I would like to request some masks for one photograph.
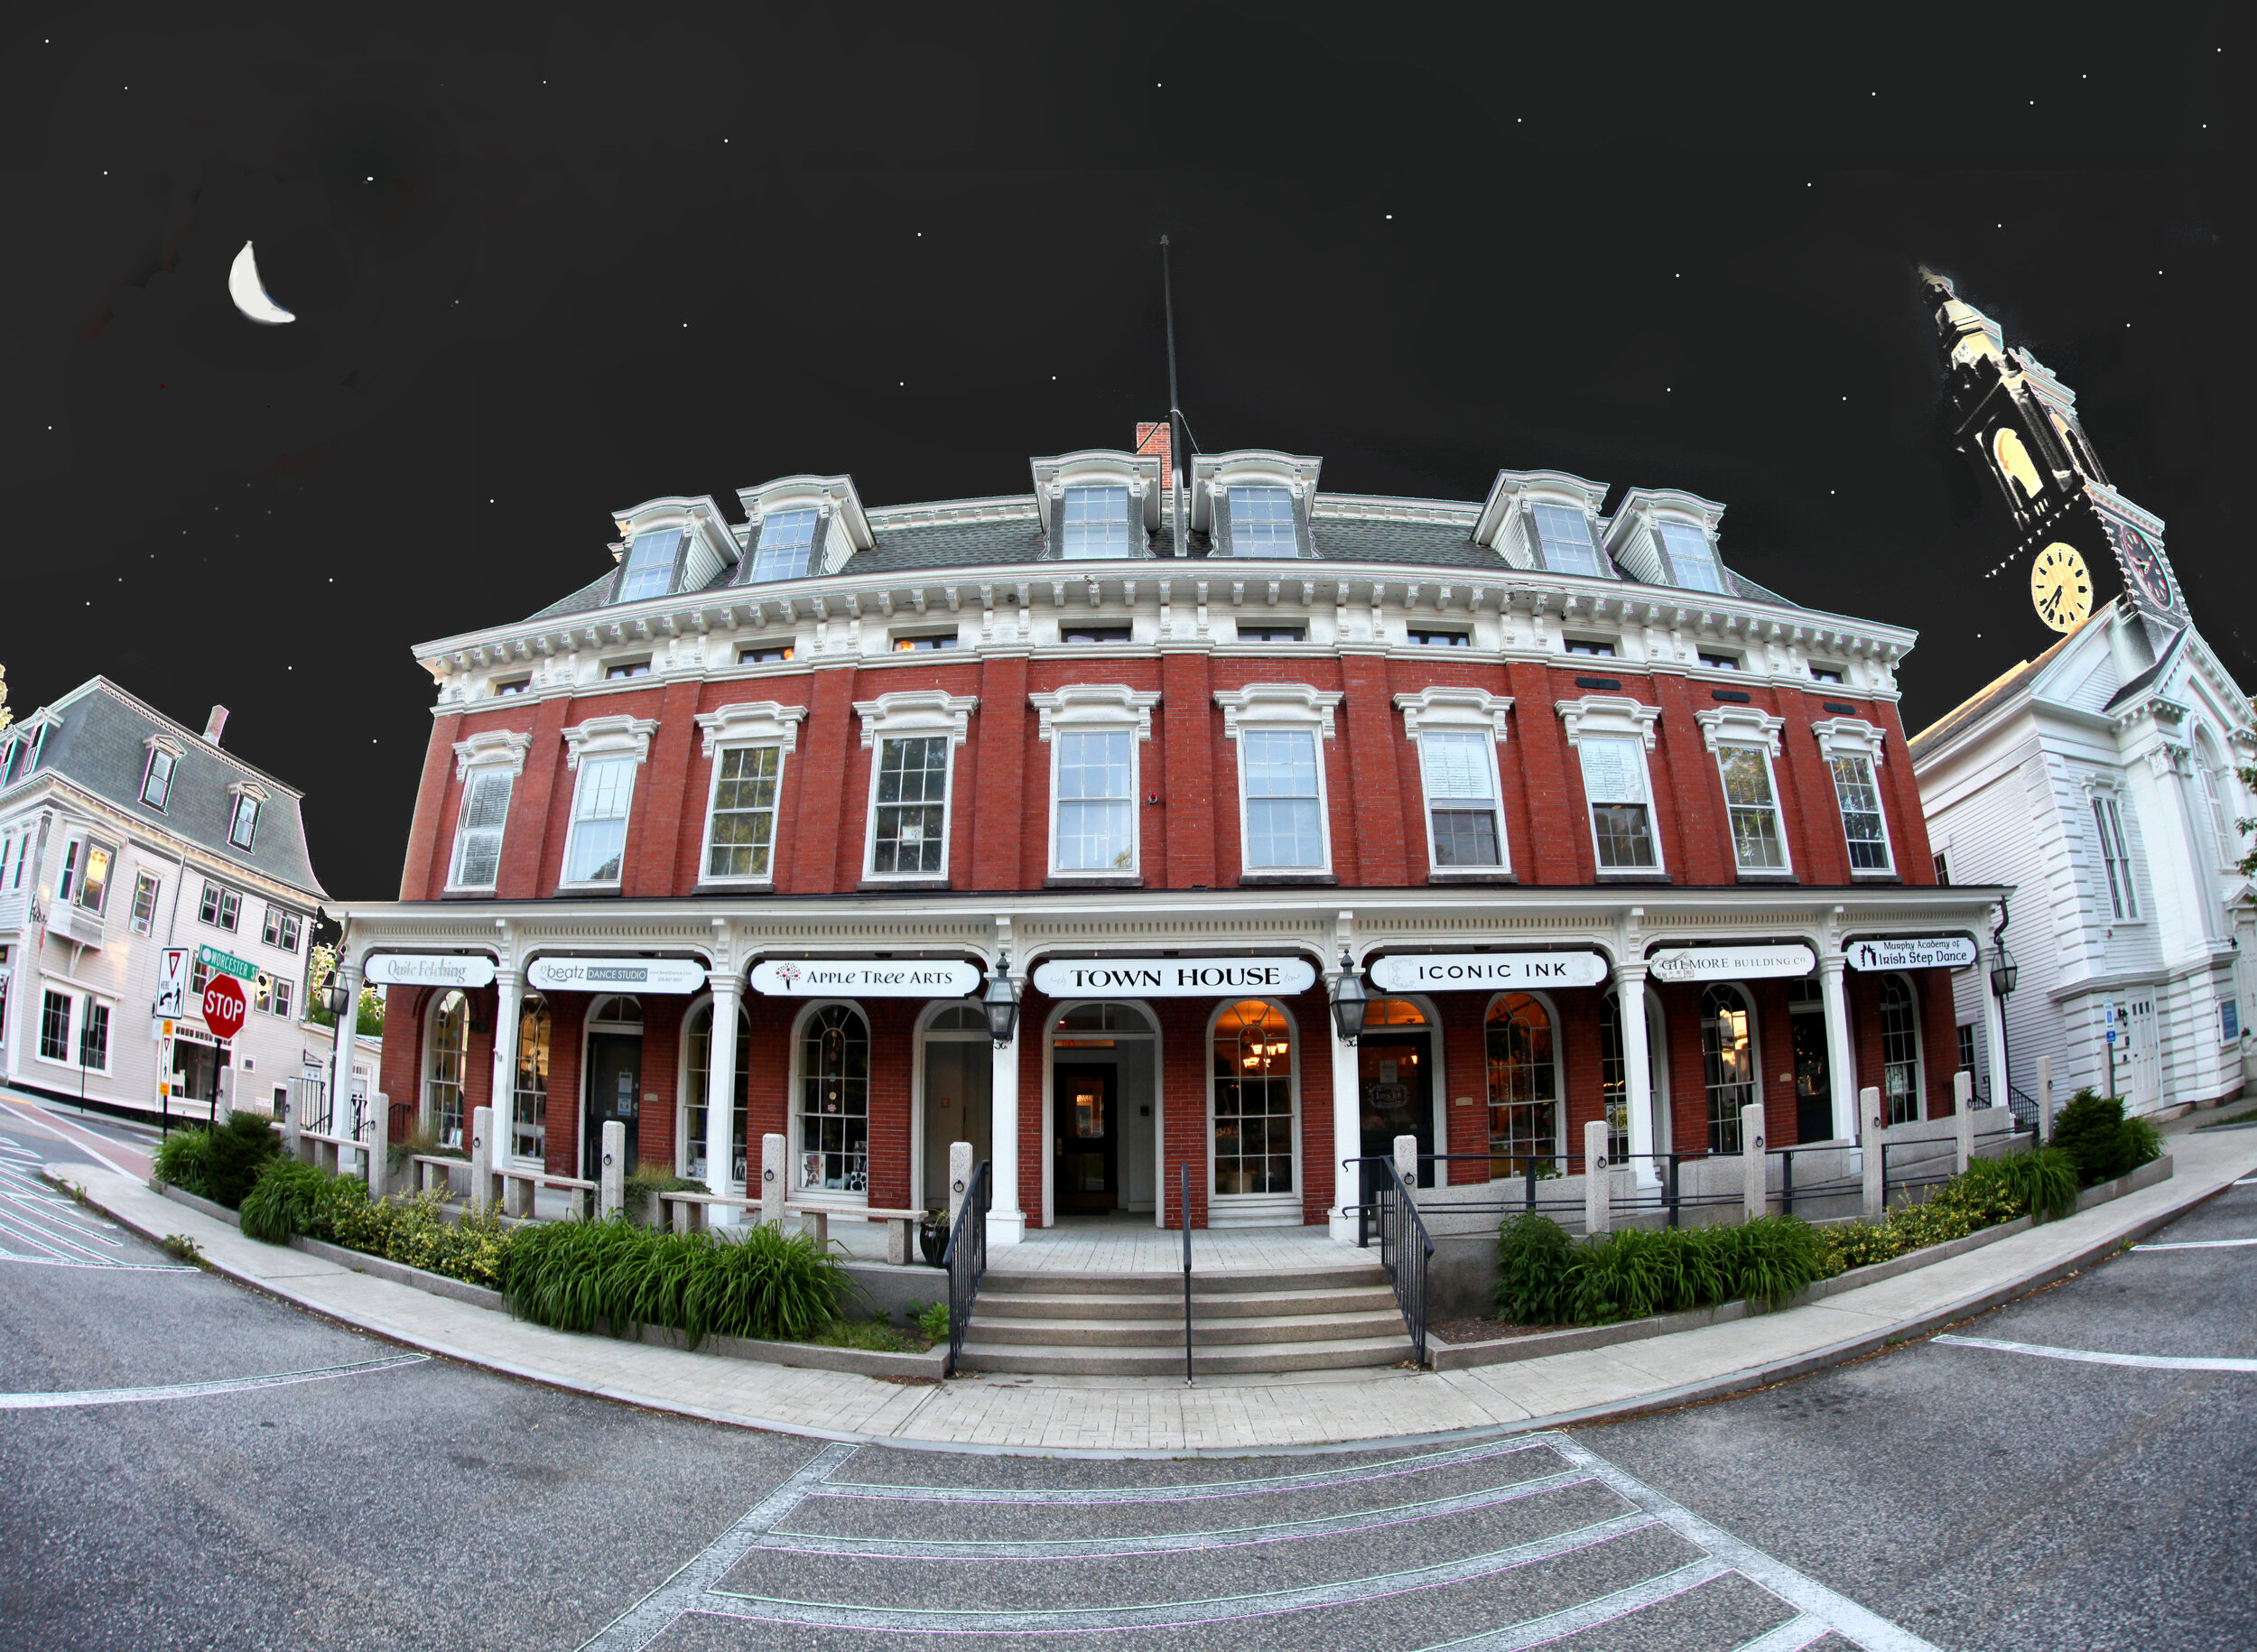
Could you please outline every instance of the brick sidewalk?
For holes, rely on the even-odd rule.
[[[823,1437],[891,1443],[1110,1455],[1240,1452],[1555,1427],[1742,1390],[1837,1363],[2011,1299],[2155,1229],[2257,1166],[2257,1129],[2171,1137],[2172,1179],[1949,1260],[1803,1306],[1658,1338],[1508,1364],[1439,1373],[1407,1369],[1204,1378],[1189,1389],[1178,1379],[978,1375],[924,1385],[721,1358],[543,1329],[285,1248],[271,1248],[108,1170],[65,1162],[49,1165],[128,1226],[148,1235],[187,1234],[219,1271],[345,1323],[465,1363],[562,1387],[711,1420]]]

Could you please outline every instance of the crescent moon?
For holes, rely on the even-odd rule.
[[[255,322],[265,325],[287,323],[296,320],[293,313],[275,304],[264,289],[256,267],[252,243],[247,240],[231,265],[228,284],[230,296],[242,314]]]

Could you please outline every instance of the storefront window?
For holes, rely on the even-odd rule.
[[[1624,1053],[1619,994],[1610,991],[1604,998],[1600,1028],[1600,1049],[1602,1101],[1608,1129],[1607,1156],[1610,1163],[1620,1164],[1630,1153],[1627,1101],[1627,1062]]]
[[[707,1128],[713,1011],[710,1001],[692,1012],[686,1033],[688,1076],[684,1113],[686,1138],[683,1158],[688,1177],[707,1181],[709,1192],[719,1192],[708,1177]],[[750,1054],[750,1020],[740,1007],[738,1013],[733,1084],[731,1178],[735,1185],[745,1185],[747,1149],[747,1105],[745,1086]]]
[[[462,1146],[463,1090],[466,1068],[468,1003],[464,992],[450,989],[437,1003],[430,1021],[424,1117],[444,1147],[459,1148]]]
[[[1292,1045],[1290,1025],[1281,1009],[1263,1000],[1247,1000],[1229,1006],[1216,1024],[1212,1044],[1214,1193],[1219,1196],[1293,1193],[1293,1143]]]
[[[551,1011],[541,994],[527,995],[521,1008],[517,1060],[514,1085],[512,1123],[512,1152],[521,1159],[543,1160],[545,1153],[545,1117],[553,1018]]]
[[[800,1038],[799,1137],[801,1188],[866,1193],[868,1173],[868,1032],[860,1014],[850,1007],[835,1005],[814,1010],[803,1024]]]
[[[1742,1150],[1741,1109],[1758,1100],[1751,1016],[1745,998],[1736,988],[1722,985],[1711,987],[1704,993],[1702,1024],[1708,1115],[1708,1151],[1714,1154],[1739,1154]]]
[[[1540,1174],[1554,1171],[1558,1135],[1558,1078],[1553,1026],[1546,1005],[1529,994],[1502,994],[1489,1008],[1486,1031],[1488,1095],[1492,1178],[1527,1174],[1532,1164]]]
[[[1883,1064],[1883,1092],[1889,1125],[1913,1122],[1921,1117],[1918,1078],[1919,1051],[1917,1003],[1911,986],[1901,976],[1887,975],[1879,983]]]

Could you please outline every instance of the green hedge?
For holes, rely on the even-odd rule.
[[[265,1166],[280,1158],[281,1146],[268,1119],[249,1112],[235,1112],[213,1128],[188,1127],[166,1133],[153,1159],[153,1174],[156,1181],[217,1202],[231,1210],[238,1208]]]
[[[2088,1087],[2078,1091],[2055,1118],[2052,1146],[2070,1158],[2083,1184],[2088,1187],[2123,1175],[2161,1155],[2161,1132],[2150,1119],[2125,1118],[2121,1097],[2103,1097]]]
[[[831,1323],[847,1295],[859,1290],[835,1257],[812,1239],[760,1223],[733,1237],[715,1229],[679,1234],[643,1228],[620,1216],[599,1221],[553,1221],[517,1230],[509,1258],[506,1287],[513,1313],[534,1323],[571,1332],[592,1332],[600,1323],[615,1336],[636,1335],[645,1325],[677,1331],[692,1348],[711,1335],[803,1341]]]
[[[2058,1217],[2073,1210],[2078,1189],[2073,1161],[2057,1148],[2045,1147],[1993,1159],[1976,1159],[1968,1171],[1935,1188],[1926,1200],[1891,1211],[1877,1222],[1853,1221],[1823,1230],[1830,1274],[1889,1259],[1933,1245],[1950,1241],[2036,1211]]]
[[[311,1165],[280,1158],[266,1165],[240,1207],[240,1228],[246,1236],[271,1244],[284,1244],[299,1235],[333,1241],[336,1218],[346,1211],[366,1208],[369,1201],[366,1180],[356,1174],[333,1174]]]
[[[423,1193],[395,1196],[337,1209],[330,1219],[337,1243],[388,1259],[491,1288],[503,1290],[512,1248],[527,1230],[506,1230],[497,1212],[468,1212],[451,1220],[443,1211],[444,1191],[437,1190]]]

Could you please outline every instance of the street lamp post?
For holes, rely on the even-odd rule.
[[[1015,1035],[1019,1008],[1017,988],[1009,973],[1008,954],[1006,951],[999,953],[982,998],[982,1007],[993,1044],[999,1048],[1009,1044]]]
[[[2012,954],[1994,933],[1995,944],[1990,975],[1991,988],[1999,1004],[2001,1053],[2009,1060],[2009,1071],[2005,1078],[2007,1092],[2005,1103],[2011,1109],[2013,1093],[2011,1080],[2006,1000],[2015,989],[2018,975],[2018,967]],[[2042,1128],[2040,1122],[2033,1119],[2033,1136]]]
[[[1340,1039],[1351,1047],[1358,1043],[1370,996],[1347,950],[1343,948],[1341,962],[1341,972],[1333,988],[1332,1007]]]

